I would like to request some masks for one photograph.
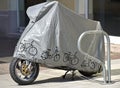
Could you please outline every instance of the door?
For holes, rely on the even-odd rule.
[[[104,30],[110,35],[120,36],[120,0],[93,0],[93,8],[94,20],[99,20],[101,23]]]
[[[24,7],[25,5],[25,25],[27,25],[29,21],[29,19],[26,13],[27,8],[30,6],[41,3],[46,2],[46,0],[24,0],[24,5],[25,3]]]

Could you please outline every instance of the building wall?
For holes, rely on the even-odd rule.
[[[0,8],[1,12],[3,10],[8,10],[8,5],[9,1],[7,0],[0,0]]]
[[[8,19],[9,19],[8,10],[9,9],[8,6],[9,8],[8,3],[9,3],[8,0],[0,0],[0,36],[3,36],[7,34],[5,33],[9,30],[6,30],[9,28],[9,24]]]
[[[70,9],[74,11],[75,11],[75,0],[46,0],[49,1],[58,1]]]
[[[0,36],[10,36],[15,34],[16,36],[17,31],[18,33],[20,29],[19,26],[24,27],[25,25],[25,10],[24,6],[25,8],[24,4],[25,6],[24,2],[25,4],[24,0],[0,0],[0,22],[1,20],[0,27]],[[78,13],[79,15],[80,13],[83,17],[85,14],[85,0],[56,0],[58,1],[70,9]],[[91,15],[92,13],[92,3],[90,3],[89,6],[91,6],[89,10]],[[50,1],[54,1],[52,0],[47,0]],[[90,2],[93,0],[89,0]],[[19,5],[17,3],[18,1]],[[19,12],[18,10],[19,7]]]
[[[71,10],[75,10],[75,0],[56,0],[63,4],[67,7],[71,9]]]
[[[93,0],[57,0],[58,1],[67,7],[79,14],[84,17],[85,17],[85,14],[89,14],[88,17],[88,18],[93,19]],[[86,2],[86,1],[88,1],[88,7],[87,9],[85,5],[87,5]],[[47,0],[50,1],[54,1],[52,0]],[[88,13],[85,12],[88,11]],[[88,8],[89,8],[89,9],[88,10]]]
[[[0,37],[9,37],[11,33],[12,33],[16,32],[17,26],[17,19],[16,12],[16,8],[17,4],[16,6],[16,0],[0,0]]]
[[[18,6],[17,1],[19,0],[9,0],[9,20],[10,24],[9,22],[10,27],[11,28],[7,30],[9,30],[7,34],[9,36],[14,36],[14,34],[18,31],[17,22],[17,8]]]

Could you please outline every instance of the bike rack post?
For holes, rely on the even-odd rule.
[[[92,59],[96,60],[100,63],[102,64],[103,72],[103,77],[104,83],[110,83],[111,81],[111,66],[110,53],[110,41],[109,37],[107,33],[101,30],[94,30],[90,31],[87,31],[82,33],[79,38],[78,40],[78,44],[77,45],[79,50],[82,54],[86,56],[86,55]],[[107,72],[106,69],[105,63],[94,57],[89,55],[89,54],[83,51],[82,48],[81,43],[84,36],[88,35],[89,34],[102,34],[106,37],[107,43]]]
[[[106,37],[107,43],[107,66],[108,78],[108,83],[111,83],[111,65],[110,52],[110,39],[107,33],[103,31],[104,36]]]

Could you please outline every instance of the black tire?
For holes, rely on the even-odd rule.
[[[14,58],[10,64],[10,69],[9,67],[10,73],[10,75],[14,81],[18,83],[20,85],[27,85],[32,83],[37,77],[39,73],[39,64],[31,62],[33,67],[32,70],[32,72],[30,74],[30,78],[25,77],[23,78],[19,78],[22,77],[18,75],[16,70],[20,70],[20,68],[19,66],[18,68],[18,62],[21,61],[21,63],[25,61],[26,60],[20,60],[22,59],[15,58],[15,60]],[[20,71],[21,73],[22,75],[22,72]],[[20,73],[19,72],[19,74],[20,74]]]
[[[93,75],[97,73],[98,72],[89,72],[83,71],[79,71],[81,75],[82,74],[84,76],[88,77],[92,77]]]

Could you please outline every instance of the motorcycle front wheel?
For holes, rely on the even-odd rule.
[[[32,62],[25,60],[20,59],[18,58],[14,58],[10,64],[10,69],[9,67],[10,73],[10,75],[14,81],[18,83],[20,85],[27,85],[33,82],[37,77],[39,73],[39,64],[37,63]]]

